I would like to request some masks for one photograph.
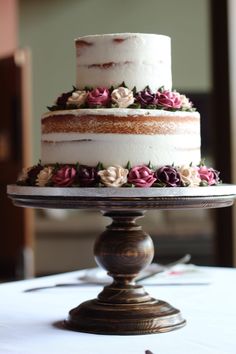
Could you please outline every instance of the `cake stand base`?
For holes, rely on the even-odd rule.
[[[94,249],[95,258],[97,263],[102,267],[107,270],[109,275],[113,278],[112,284],[105,286],[97,298],[83,303],[70,311],[68,320],[65,322],[67,327],[76,331],[103,334],[108,334],[129,335],[165,332],[176,329],[185,325],[185,321],[182,317],[179,310],[177,310],[167,303],[153,298],[148,294],[142,286],[135,283],[135,279],[139,272],[151,263],[154,255],[154,249],[152,239],[147,233],[143,231],[141,226],[136,223],[136,219],[144,216],[144,211],[140,210],[115,210],[104,212],[104,216],[110,217],[112,222],[101,235],[97,238]]]
[[[147,267],[152,261],[154,253],[154,247],[151,237],[136,223],[136,219],[144,216],[144,211],[154,209],[160,210],[206,208],[218,208],[232,205],[236,196],[236,185],[223,185],[214,187],[190,188],[179,187],[173,188],[122,188],[118,189],[112,188],[53,188],[23,187],[22,186],[8,186],[8,194],[16,206],[39,208],[84,209],[101,210],[106,217],[112,218],[112,222],[97,239],[94,246],[94,254],[97,264],[106,270],[109,275],[114,279],[110,285],[105,286],[96,299],[86,301],[70,311],[68,318],[65,322],[65,327],[76,331],[101,334],[132,335],[165,332],[183,327],[186,322],[182,317],[180,311],[163,301],[152,298],[141,285],[134,283],[141,271]]]
[[[186,322],[182,317],[180,311],[176,309],[169,304],[163,301],[151,298],[150,300],[144,303],[136,304],[113,304],[103,303],[96,299],[85,302],[70,311],[68,320],[64,322],[66,327],[73,330],[83,332],[100,334],[121,335],[131,335],[146,334],[166,332],[180,328],[184,326]]]

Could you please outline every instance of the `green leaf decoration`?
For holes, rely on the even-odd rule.
[[[114,86],[111,86],[109,90],[110,94],[114,91]]]
[[[130,188],[134,187],[134,185],[128,182],[123,185],[121,186],[126,188],[128,188],[126,187]]]
[[[129,170],[132,168],[131,165],[130,161],[128,161],[125,168]]]
[[[102,163],[100,162],[99,161],[96,167],[96,169],[97,171],[104,170],[104,167]]]
[[[56,105],[52,105],[54,106],[47,106],[47,109],[50,111],[55,111],[59,109],[60,108]]]
[[[124,81],[117,87],[121,87],[128,88]]]
[[[55,171],[58,171],[60,169],[60,165],[61,164],[57,163],[55,165]]]
[[[162,182],[155,182],[153,185],[153,187],[159,187],[157,188],[163,187],[161,188],[166,187],[166,186],[167,185]]]
[[[155,109],[158,107],[155,105],[148,105],[147,104],[146,109]]]
[[[203,187],[208,186],[208,182],[203,180],[202,180],[199,185],[199,186]]]
[[[89,86],[85,86],[84,89],[86,91],[92,91],[93,89],[93,87]]]
[[[134,97],[137,93],[137,89],[135,85],[132,90],[133,94]]]
[[[111,103],[111,108],[119,108],[118,104],[116,103]]]
[[[149,169],[154,170],[154,166],[150,163],[152,162],[150,160],[147,166]]]
[[[205,158],[202,158],[198,166],[201,167],[201,166],[205,166]]]
[[[67,109],[72,109],[70,110],[77,109],[78,109],[78,106],[74,104],[68,104],[66,108]]]
[[[128,106],[128,108],[139,109],[141,108],[141,104],[137,102],[134,103]]]

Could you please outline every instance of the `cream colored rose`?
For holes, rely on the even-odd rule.
[[[20,174],[17,179],[18,182],[24,182],[26,181],[28,177],[28,173],[31,169],[31,167],[25,167],[27,168],[23,168]]]
[[[184,165],[176,169],[179,172],[181,180],[184,186],[194,187],[199,186],[199,185],[201,181],[197,168],[191,166]]]
[[[39,173],[36,180],[36,185],[40,187],[43,187],[47,185],[51,178],[53,173],[53,168],[49,166],[50,167],[44,167]]]
[[[102,183],[108,187],[120,187],[127,182],[127,176],[129,172],[128,170],[118,165],[113,165],[115,166],[111,166],[104,170],[99,171],[98,174],[100,176]]]
[[[134,99],[133,92],[127,88],[123,87],[120,87],[112,91],[111,96],[112,101],[117,104],[119,108],[125,108],[134,103]]]
[[[67,103],[69,105],[77,105],[75,106],[79,107],[85,103],[88,93],[85,91],[74,91],[71,96],[68,98]]]
[[[181,103],[181,107],[183,110],[187,110],[192,109],[193,106],[191,101],[184,95],[180,95]]]

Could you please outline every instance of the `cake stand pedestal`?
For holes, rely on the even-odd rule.
[[[112,219],[111,223],[95,242],[94,253],[96,262],[105,269],[113,279],[112,283],[104,288],[97,298],[83,303],[69,312],[68,318],[65,322],[66,327],[76,331],[101,334],[115,334],[119,335],[144,334],[170,331],[184,326],[186,322],[183,318],[180,311],[165,301],[155,299],[146,292],[143,286],[135,283],[135,279],[141,270],[150,264],[153,258],[154,250],[152,239],[134,220],[143,216],[145,210],[156,209],[161,210],[199,208],[217,208],[231,206],[236,196],[236,186],[223,184],[218,186],[189,188],[182,187],[170,188],[149,188],[145,189],[133,188],[76,188],[24,187],[13,185],[8,186],[8,195],[16,206],[39,208],[82,209],[97,209],[102,211],[103,215]]]

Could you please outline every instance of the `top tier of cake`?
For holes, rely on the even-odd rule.
[[[142,90],[148,85],[154,92],[161,87],[171,90],[172,86],[171,59],[171,42],[170,37],[162,35],[150,34],[127,33],[117,34],[91,35],[80,37],[75,41],[76,45],[77,74],[76,79],[76,85],[78,89],[82,89],[86,86],[95,87],[116,87],[123,82],[131,89],[135,87],[138,90]]]

